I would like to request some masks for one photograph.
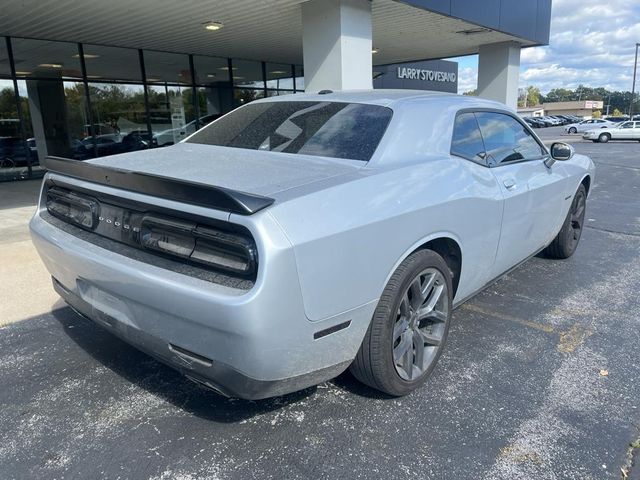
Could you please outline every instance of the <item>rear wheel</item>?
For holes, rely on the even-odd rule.
[[[584,185],[580,185],[575,195],[571,206],[561,230],[553,241],[544,251],[545,255],[552,258],[565,259],[573,255],[578,245],[583,230],[586,207],[586,190]]]
[[[452,306],[452,289],[451,274],[442,257],[430,250],[420,250],[409,256],[396,270],[386,286],[359,351],[350,369],[356,378],[367,385],[394,396],[406,395],[421,385],[434,368],[444,346],[449,328]]]
[[[598,140],[601,143],[606,143],[611,139],[610,134],[606,133],[603,133],[599,135]]]
[[[575,127],[571,127],[568,132],[571,134],[575,134],[577,133],[577,129]]]

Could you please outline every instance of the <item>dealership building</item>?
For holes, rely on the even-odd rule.
[[[261,1],[227,0],[139,0],[135,2],[120,0],[23,0],[19,2],[5,2],[0,20],[0,181],[42,176],[41,160],[49,154],[80,160],[145,148],[155,148],[173,144],[220,115],[257,98],[328,89],[412,88],[457,92],[457,64],[441,59],[478,53],[478,95],[516,106],[521,48],[548,44],[552,0],[265,0]]]

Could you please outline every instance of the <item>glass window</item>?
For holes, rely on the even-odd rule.
[[[11,38],[16,75],[22,77],[33,77],[59,79],[64,78],[82,78],[77,44],[73,43],[16,38]]]
[[[629,128],[633,128],[634,124],[633,122],[623,122],[625,123],[621,124],[619,128],[625,128],[623,129]]]
[[[141,70],[138,51],[133,49],[85,44],[83,46],[85,64],[87,75],[89,81],[102,79],[107,80],[132,81],[141,81]]]
[[[30,163],[32,175],[41,175],[44,171],[39,165],[39,161],[48,155],[72,158],[75,147],[82,137],[87,115],[84,85],[80,82],[64,82],[59,80],[30,79],[17,81],[26,138],[20,138],[21,142],[15,144],[16,149],[10,153],[11,162],[13,167],[21,171],[20,177],[26,177],[28,173],[28,166]],[[35,117],[31,115],[31,105],[36,107],[39,114]]]
[[[257,103],[238,109],[196,133],[188,142],[248,149],[369,161],[375,151],[392,117],[392,110],[383,106],[334,102],[299,102],[289,101]]]
[[[195,132],[196,128],[192,91],[190,87],[165,86],[152,86],[148,88],[149,111],[153,136],[153,142],[155,146],[167,146],[175,144]]]
[[[272,89],[280,89],[293,90],[293,78],[291,65],[285,64],[266,63],[267,88]]]
[[[546,153],[525,127],[512,117],[505,114],[490,112],[476,112],[476,117],[483,137],[486,153],[493,161],[495,165],[515,161],[539,158]]]
[[[24,178],[28,175],[28,170],[25,165],[19,166],[15,160],[16,154],[20,157],[24,157],[25,149],[24,140],[22,136],[16,105],[15,93],[12,80],[0,80],[0,181]]]
[[[263,89],[264,87],[261,62],[232,59],[233,83],[237,86],[257,88]]]
[[[196,83],[202,85],[230,86],[230,78],[228,66],[228,60],[224,58],[194,55],[193,57],[195,74],[196,76]]]
[[[453,131],[451,153],[458,156],[471,160],[481,164],[486,165],[485,158],[485,149],[479,127],[474,114],[472,113],[462,113],[457,116],[455,122]]]
[[[177,83],[188,84],[192,83],[189,62],[189,57],[186,55],[171,53],[145,50],[143,53],[144,59],[146,78],[148,83]]]
[[[234,109],[232,94],[232,90],[228,88],[217,88],[201,87],[197,89],[197,99],[198,115],[200,115],[200,119],[199,123],[201,127],[214,120],[220,116]]]
[[[118,84],[90,83],[89,88],[91,101],[93,124],[93,132],[95,136],[91,136],[91,127],[88,122],[84,125],[83,140],[74,153],[74,158],[81,159],[108,155],[147,148],[151,145],[151,141],[147,126],[147,118],[144,101],[144,89],[142,85],[134,84]]]
[[[234,106],[237,107],[244,105],[253,101],[257,99],[264,98],[266,92],[262,89],[252,89],[244,88],[240,89],[234,89]]]
[[[0,77],[4,76],[7,77],[11,75],[10,63],[9,60],[8,51],[6,47],[6,41],[5,37],[0,36]]]
[[[296,91],[304,91],[305,87],[304,75],[304,71],[302,66],[297,65],[294,67],[295,75],[295,87]]]

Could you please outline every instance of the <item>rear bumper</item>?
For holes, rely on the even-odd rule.
[[[278,380],[261,380],[250,377],[226,365],[173,345],[148,333],[131,327],[104,313],[96,313],[91,305],[61,285],[57,280],[53,278],[54,289],[75,311],[85,318],[98,324],[128,343],[178,371],[192,380],[225,396],[249,399],[260,399],[277,396],[303,389],[339,375],[349,366],[350,361],[327,367],[310,373]]]
[[[88,242],[55,227],[36,214],[30,224],[33,243],[54,280],[54,288],[74,309],[130,343],[198,381],[229,396],[251,399],[265,398],[301,389],[334,377],[345,370],[356,354],[375,308],[375,303],[370,303],[317,322],[310,322],[305,315],[294,255],[289,243],[273,234],[261,252],[261,271],[253,288],[247,291],[220,285],[138,261]],[[317,335],[338,325],[347,327],[326,335]],[[265,224],[260,227],[269,230],[274,227]]]

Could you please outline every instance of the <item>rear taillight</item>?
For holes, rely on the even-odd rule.
[[[86,229],[94,229],[97,225],[99,209],[98,202],[88,197],[81,196],[77,194],[54,188],[50,188],[47,192],[46,201],[46,208],[50,214],[63,220]]]
[[[241,235],[222,231],[188,222],[161,217],[148,215],[142,219],[140,234],[140,242],[144,248],[157,251],[168,255],[185,259],[244,277],[248,277],[255,274],[257,262],[257,255],[255,246],[252,240]]]

